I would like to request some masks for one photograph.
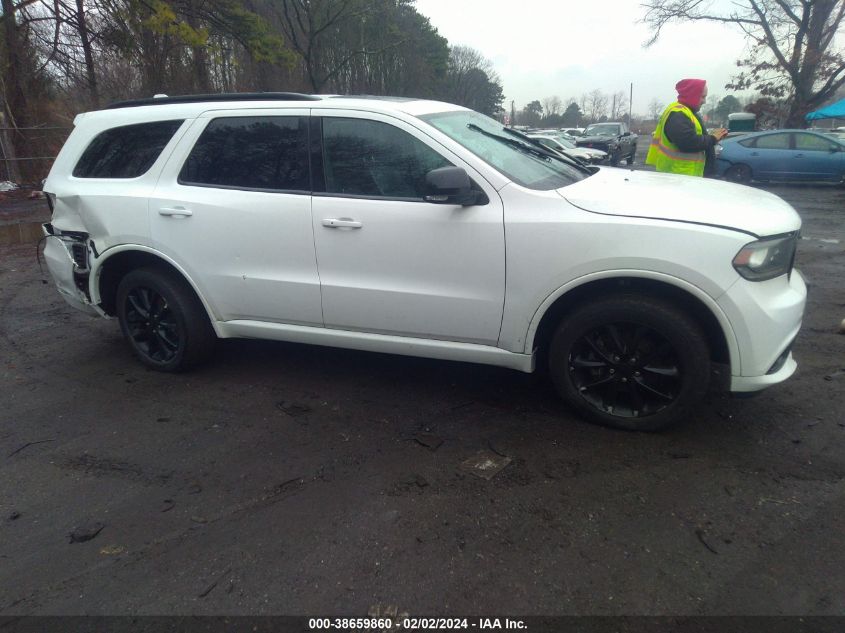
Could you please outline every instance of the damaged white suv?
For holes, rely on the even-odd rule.
[[[144,364],[165,371],[181,370],[208,357],[218,337],[254,337],[496,365],[529,372],[542,365],[565,400],[591,420],[621,428],[655,430],[683,418],[708,390],[713,363],[729,367],[731,392],[753,392],[787,379],[797,368],[790,349],[802,323],[806,286],[792,264],[801,220],[787,202],[765,192],[735,184],[623,169],[584,167],[475,112],[449,104],[420,100],[265,93],[157,98],[120,103],[100,112],[81,113],[45,184],[53,220],[45,226],[45,257],[61,294],[71,305],[94,314],[117,317],[126,339]]]

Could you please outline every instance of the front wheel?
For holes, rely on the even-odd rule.
[[[698,324],[683,311],[663,300],[637,295],[617,295],[582,305],[563,319],[553,337],[549,351],[550,374],[557,391],[567,403],[592,422],[625,430],[654,431],[666,428],[682,420],[707,392],[710,373],[710,356],[705,337]]]
[[[206,359],[212,353],[216,337],[206,312],[195,293],[185,281],[174,274],[154,268],[145,268],[132,271],[121,280],[117,290],[117,314],[122,332],[140,361],[153,369],[172,372],[186,369]]]
[[[725,173],[725,179],[729,181],[741,184],[749,184],[752,178],[752,171],[749,166],[742,164],[731,165]]]

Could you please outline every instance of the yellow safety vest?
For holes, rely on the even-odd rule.
[[[665,124],[670,114],[674,112],[681,112],[691,120],[699,137],[703,134],[702,126],[689,107],[679,102],[674,102],[668,106],[662,115],[654,132],[646,159],[646,164],[655,165],[657,171],[702,177],[704,173],[706,155],[705,151],[695,152],[683,152],[665,136]]]

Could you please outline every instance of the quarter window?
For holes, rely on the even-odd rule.
[[[422,199],[426,193],[426,174],[433,169],[451,165],[445,158],[409,134],[391,125],[371,120],[327,117],[323,119],[324,163],[327,193],[381,197]]]
[[[142,175],[148,171],[183,122],[182,120],[169,120],[123,126],[110,129],[98,134],[87,147],[74,168],[72,176],[80,178],[115,178],[119,179],[134,178]]]
[[[179,176],[179,183],[217,187],[285,191],[310,191],[310,178],[307,151],[307,117],[289,116],[262,116],[258,117],[232,117],[218,118],[211,121],[200,136],[183,166]]]

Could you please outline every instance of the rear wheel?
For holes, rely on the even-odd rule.
[[[130,272],[121,281],[117,290],[117,314],[122,332],[140,361],[151,368],[161,371],[180,371],[202,362],[212,353],[216,337],[205,310],[195,293],[185,281],[172,273],[152,268],[145,268]]]
[[[677,423],[687,415],[707,391],[710,373],[710,356],[705,337],[697,323],[684,312],[668,302],[638,295],[617,295],[592,302],[577,309],[562,321],[553,337],[549,352],[549,365],[552,382],[564,400],[589,420],[604,425],[627,430],[656,431]]]
[[[734,164],[725,173],[725,179],[732,182],[743,184],[749,184],[752,178],[752,170],[748,165],[742,164]]]

